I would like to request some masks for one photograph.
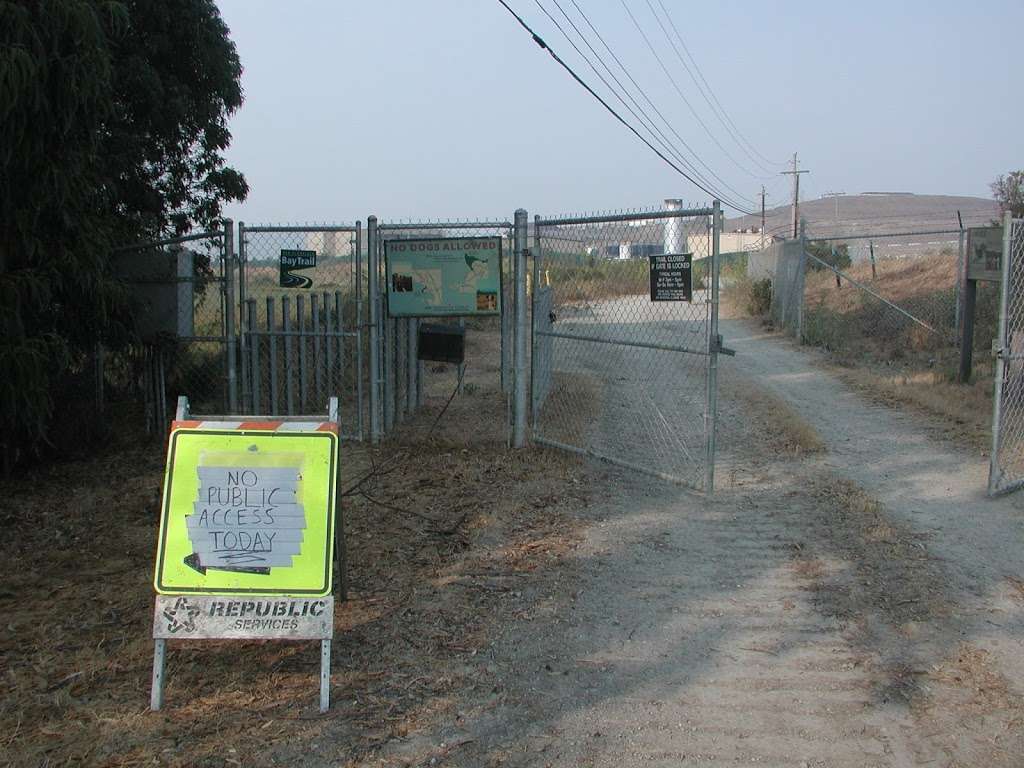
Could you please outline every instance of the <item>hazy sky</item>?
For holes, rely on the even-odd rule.
[[[667,196],[703,203],[710,197],[668,167],[609,115],[547,55],[495,0],[406,0],[342,1],[217,0],[244,64],[245,103],[230,125],[234,136],[228,160],[248,176],[250,199],[227,214],[249,223],[350,222],[373,214],[386,218],[510,217],[516,206],[546,214],[658,205]],[[762,183],[769,189],[768,207],[787,202],[791,183],[771,161],[786,161],[795,150],[811,173],[801,180],[801,198],[814,198],[827,191],[905,191],[988,196],[988,184],[997,174],[1024,167],[1024,98],[1016,97],[1024,1],[986,0],[970,5],[948,1],[774,2],[634,0],[557,0],[675,146],[696,164],[615,63],[579,14],[577,4],[678,135],[719,178],[710,181],[730,197],[754,201]],[[507,1],[589,83],[608,93],[533,0]],[[736,131],[726,129],[676,55],[685,51],[659,28],[652,9],[672,36],[662,3]],[[627,6],[675,81],[673,85],[622,5]],[[554,0],[540,1],[572,33]],[[683,101],[676,85],[705,124],[706,131]],[[609,95],[619,112],[637,122]]]

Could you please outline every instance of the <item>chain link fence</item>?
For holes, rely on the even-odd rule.
[[[715,429],[714,370],[718,291],[708,268],[713,249],[712,208],[687,211],[655,211],[621,215],[548,218],[535,220],[535,279],[538,287],[533,300],[533,343],[532,420],[534,441],[589,455],[697,488],[711,488]],[[693,301],[651,301],[649,257],[665,253],[692,253]]]
[[[959,345],[959,306],[965,271],[964,234],[959,229],[929,232],[852,235],[816,239],[805,233],[803,239],[777,243],[770,249],[772,288],[771,317],[774,324],[805,343],[821,347],[851,361],[865,359],[888,363],[899,361],[929,366],[953,360]]]
[[[134,318],[139,340],[114,354],[102,355],[102,375],[97,382],[97,396],[100,406],[116,404],[120,407],[135,407],[141,402],[147,431],[162,433],[168,421],[168,398],[178,393],[188,393],[197,410],[218,413],[228,412],[231,404],[231,329],[226,307],[233,304],[230,287],[231,265],[228,259],[230,221],[224,230],[207,232],[135,245],[117,250],[113,257],[112,268],[123,279],[130,294],[130,310]]]
[[[338,396],[341,436],[348,439],[363,439],[365,418],[364,392],[367,385],[364,373],[364,293],[367,277],[361,253],[361,226],[239,226],[240,268],[239,294],[241,298],[240,379],[242,406],[250,413],[276,415],[310,414],[325,411],[329,397]]]
[[[995,404],[993,423],[993,447],[989,480],[989,494],[1006,492],[1024,485],[1024,219],[1013,220],[1007,217],[1004,223],[1003,289],[999,317]]]

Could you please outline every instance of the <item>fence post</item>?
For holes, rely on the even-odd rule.
[[[270,415],[279,415],[278,402],[278,372],[279,358],[277,352],[276,312],[274,296],[267,296],[266,301],[266,327],[268,335],[268,350],[269,394],[268,401]]]
[[[527,212],[522,208],[515,210],[514,219],[514,366],[513,448],[524,447],[526,440],[526,390],[527,386],[526,365],[527,318],[526,295]]]
[[[407,413],[411,414],[415,412],[417,407],[416,397],[418,365],[416,322],[415,318],[408,318],[406,322],[407,330],[407,361],[406,365],[407,377],[407,383],[405,396],[406,408]]]
[[[531,406],[530,425],[533,430],[537,430],[538,406],[538,394],[536,377],[537,361],[534,356],[536,351],[536,328],[537,324],[536,307],[536,297],[541,287],[540,276],[540,267],[542,259],[541,238],[540,215],[534,215],[534,234],[532,255],[533,259],[532,270],[532,284],[533,292],[531,296],[530,351],[531,356],[530,375],[530,394]]]
[[[797,303],[796,314],[797,319],[796,338],[798,344],[804,344],[803,324],[804,316],[805,283],[807,263],[807,254],[806,219],[800,219],[800,252],[797,269],[796,286],[796,299]]]
[[[250,377],[251,385],[250,393],[251,401],[251,413],[257,414],[262,412],[261,382],[261,371],[259,363],[259,348],[260,344],[257,325],[258,321],[257,303],[254,298],[246,301],[248,320],[248,326],[250,331],[249,344]]]
[[[380,350],[379,327],[379,265],[377,216],[369,216],[367,220],[367,254],[368,274],[367,279],[369,320],[369,387],[370,435],[372,443],[379,443],[381,436],[380,403]]]
[[[714,491],[714,477],[716,445],[717,399],[717,354],[719,346],[718,328],[719,280],[719,263],[721,216],[721,203],[716,199],[713,204],[712,221],[712,244],[709,275],[710,279],[711,311],[708,340],[707,396],[705,422],[706,437],[705,478],[705,494],[712,495]]]
[[[383,398],[384,420],[384,431],[386,435],[393,431],[395,420],[395,356],[396,352],[395,337],[395,322],[385,313],[382,293],[381,298],[381,312],[383,316],[383,335],[384,347],[383,364],[384,368],[382,377],[384,394]]]
[[[228,413],[238,413],[237,368],[237,343],[235,323],[235,314],[236,310],[235,299],[234,272],[234,237],[233,220],[224,218],[223,223],[224,272],[225,306],[225,321],[224,330],[226,338],[228,405]]]
[[[238,224],[237,255],[238,276],[237,281],[237,304],[239,308],[239,322],[241,326],[241,331],[239,335],[239,352],[241,376],[241,402],[244,409],[252,401],[252,367],[249,361],[249,348],[253,341],[251,331],[256,330],[251,324],[247,327],[247,300],[245,280],[245,271],[246,249],[244,221]],[[254,409],[249,412],[256,413]]]
[[[282,315],[282,330],[284,349],[284,363],[281,369],[285,379],[285,406],[287,415],[292,415],[294,411],[294,392],[291,375],[294,365],[292,358],[292,350],[293,344],[291,332],[291,303],[289,297],[281,297]]]
[[[873,240],[869,240],[870,257],[872,276],[873,280],[877,279],[876,267],[875,252],[874,254]]]
[[[354,326],[355,334],[354,338],[356,351],[355,358],[356,370],[355,374],[357,398],[355,406],[358,438],[361,442],[364,438],[363,389],[363,371],[364,367],[363,358],[363,315],[364,307],[362,289],[362,225],[361,221],[356,221],[354,256],[356,309]],[[340,358],[344,360],[344,337],[339,337]],[[344,326],[340,311],[337,320],[339,333]]]
[[[1000,451],[1002,432],[1002,407],[1007,349],[1008,315],[1010,307],[1010,282],[1014,267],[1011,263],[1013,219],[1011,211],[1005,211],[1003,218],[1003,242],[1001,262],[1001,284],[997,339],[998,351],[996,356],[995,387],[991,435],[992,439],[990,457],[990,465],[988,483],[988,495],[994,495],[998,489],[1002,473],[1000,462]]]
[[[966,271],[965,264],[965,231],[961,228],[958,239],[958,250],[957,277],[955,297],[955,327],[957,330],[957,339],[958,347],[962,340],[962,330],[961,326],[962,308],[962,303],[965,286]]]

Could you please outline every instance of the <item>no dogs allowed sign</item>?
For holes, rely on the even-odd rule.
[[[176,422],[170,434],[154,584],[158,593],[173,595],[253,595],[326,596],[331,592],[338,440],[333,424],[259,423],[230,425],[234,428],[204,428],[203,422]]]

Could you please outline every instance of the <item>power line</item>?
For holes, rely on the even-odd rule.
[[[679,174],[707,194],[720,199],[734,209],[742,213],[750,213],[746,209],[721,195],[699,182],[692,176],[681,168],[653,145],[648,139],[641,134],[613,108],[567,64],[548,45],[508,4],[505,0],[497,0],[533,39],[536,44],[544,50],[582,87],[596,100],[618,121],[639,139],[657,156]]]
[[[673,30],[680,44],[690,60],[700,79],[710,96],[710,101],[706,94],[705,97],[714,112],[715,110],[714,106],[716,104],[721,113],[721,119],[724,118],[723,123],[726,126],[727,130],[732,129],[730,133],[734,132],[734,138],[738,139],[737,144],[746,151],[744,144],[755,154],[768,164],[778,166],[785,165],[785,162],[775,161],[769,159],[759,152],[754,146],[742,133],[728,114],[703,74],[698,64],[687,46],[673,20],[666,8],[662,0],[658,0],[659,5]],[[756,164],[763,169],[770,172],[770,169],[766,168],[752,156],[747,151],[747,153]],[[694,81],[704,95],[704,90],[694,77]],[[690,72],[689,67],[683,62],[686,69]],[[678,50],[676,51],[678,57]]]
[[[760,180],[762,177],[741,164],[724,146],[709,128],[684,93],[674,77],[669,70],[632,12],[624,0],[619,1],[661,68],[673,86],[680,98],[687,107],[697,122],[712,141],[733,164],[743,172]],[[662,24],[662,29],[667,37],[667,32]]]
[[[670,131],[703,168],[720,184],[735,195],[736,199],[753,205],[753,201],[734,188],[714,171],[683,138],[653,102],[608,44],[575,0],[570,0],[583,19],[629,80]],[[596,58],[634,105],[642,112],[656,132],[662,137],[662,146],[670,145],[669,140],[631,94],[592,45],[570,16],[566,12],[558,0],[552,0],[558,9]],[[695,175],[700,176],[710,187],[711,183],[690,162],[683,159],[677,150],[676,157],[689,166]],[[539,1],[535,0],[537,4],[565,37],[566,33]],[[572,40],[568,41],[594,70],[594,66],[582,53]],[[622,102],[622,98],[616,93],[617,98]],[[607,81],[601,78],[609,88]]]
[[[558,2],[555,0],[556,6],[597,59],[623,92],[636,107],[635,111],[605,78],[590,59],[579,47],[560,24],[539,0],[534,0],[536,4],[590,68],[605,86],[632,115],[674,159],[684,166],[700,181],[710,187],[712,183],[670,143],[664,134],[654,123],[600,56]],[[727,188],[729,186],[716,176]],[[687,145],[691,153],[700,160]]]

